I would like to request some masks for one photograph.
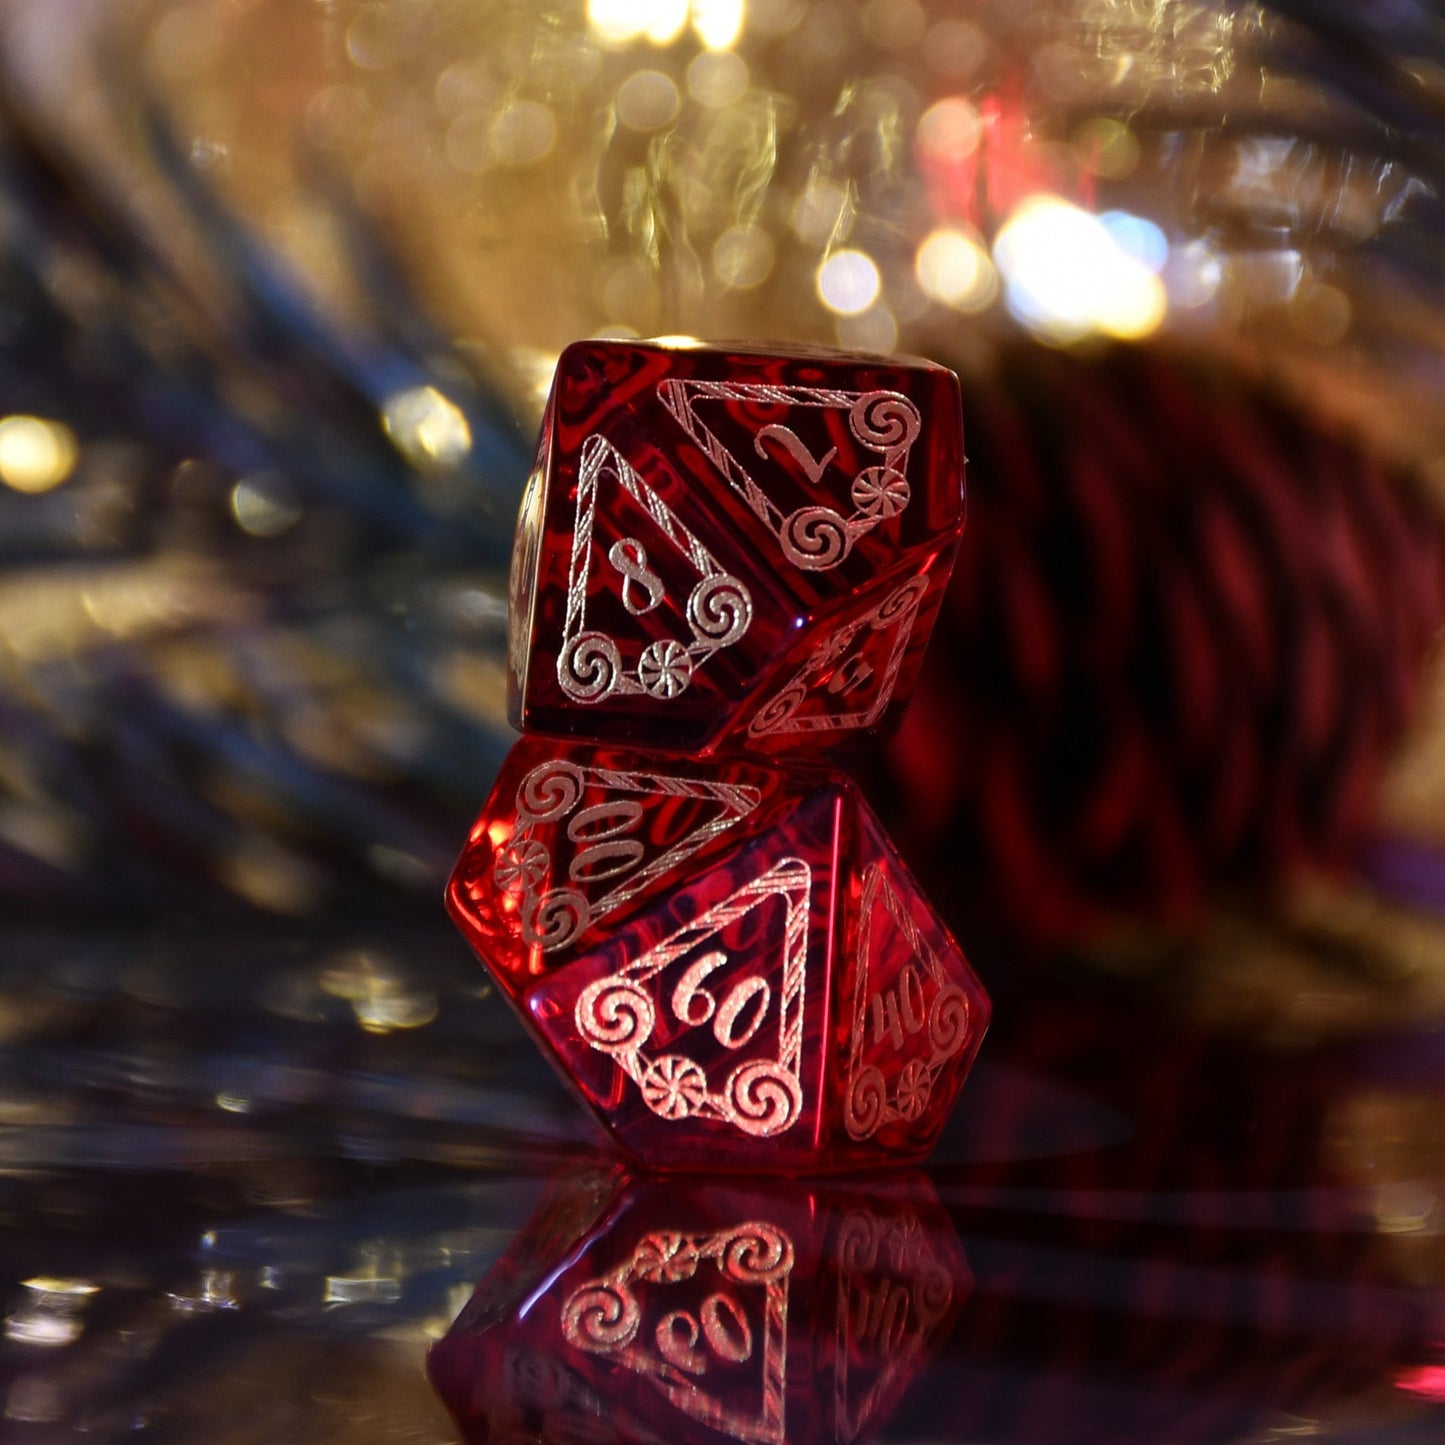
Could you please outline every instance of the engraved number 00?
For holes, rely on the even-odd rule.
[[[617,877],[635,867],[644,857],[644,846],[638,839],[628,836],[639,824],[643,815],[643,808],[637,801],[622,799],[597,804],[581,810],[568,823],[567,836],[573,842],[583,845],[570,863],[569,876],[573,882],[599,882]]]

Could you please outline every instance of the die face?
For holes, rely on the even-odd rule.
[[[868,592],[850,597],[830,610],[784,654],[740,715],[738,724],[752,749],[781,754],[811,745],[826,746],[836,740],[885,727],[912,691],[952,563],[951,552],[924,571],[896,570]]]
[[[839,966],[840,971],[828,1115],[832,1125],[829,1152],[860,1164],[882,1156],[899,1160],[922,1159],[934,1146],[981,1044],[991,1013],[991,1003],[962,953],[902,863],[879,824],[861,803],[855,855],[849,868]]]
[[[446,902],[459,929],[514,1001],[529,985],[587,949],[652,898],[669,893],[682,870],[702,867],[719,848],[769,826],[784,803],[779,773],[739,763],[701,765],[669,755],[523,737],[509,753],[450,879]]]
[[[603,738],[645,735],[653,745],[707,751],[724,739],[757,747],[738,711],[770,679],[802,633],[816,647],[826,613],[874,591],[881,577],[901,570],[941,588],[963,527],[962,449],[957,382],[945,369],[812,355],[771,356],[617,343],[582,343],[563,353],[533,477],[523,508],[514,560],[511,706],[514,722],[538,731]],[[915,625],[931,618],[930,606],[914,608]]]
[[[529,555],[518,569],[522,603],[513,609],[512,651],[527,654],[521,695],[510,704],[514,722],[536,731],[700,751],[711,743],[738,699],[745,696],[793,622],[796,609],[715,509],[713,491],[698,486],[668,450],[671,422],[657,398],[672,352],[599,344],[571,347],[560,361],[534,479],[523,510],[536,516],[535,526],[518,529]]]
[[[523,1006],[565,1075],[625,1149],[654,1168],[817,1169],[829,1167],[819,1155],[824,1063],[846,813],[842,785],[827,779],[800,796],[773,826],[715,858],[710,866],[677,880],[672,894],[640,912],[598,946],[527,991]]]
[[[527,1437],[552,1440],[710,1442],[852,1441],[881,1426],[951,1328],[973,1285],[957,1236],[926,1179],[905,1174],[871,1191],[678,1183],[626,1185],[607,1214],[574,1236],[558,1235],[554,1220],[569,1209],[552,1201],[500,1262],[427,1362],[430,1378],[469,1442]]]

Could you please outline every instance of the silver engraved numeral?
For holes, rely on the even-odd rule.
[[[752,624],[753,606],[750,592],[741,580],[723,571],[706,547],[678,520],[667,505],[605,437],[594,433],[585,440],[580,451],[578,489],[566,609],[556,670],[559,685],[573,701],[591,704],[619,695],[642,694],[666,702],[687,691],[697,671],[715,653],[738,642]],[[698,577],[684,606],[689,635],[648,642],[630,669],[625,665],[618,640],[604,631],[587,628],[587,598],[599,485],[607,474],[640,506]],[[667,593],[641,542],[629,535],[612,544],[606,559],[622,578],[621,601],[632,616],[645,616],[661,604]]]
[[[898,393],[884,390],[864,392],[825,388],[671,379],[659,383],[658,397],[731,486],[778,541],[786,561],[803,570],[825,571],[846,559],[857,540],[884,521],[899,515],[909,504],[908,464],[912,446],[923,429],[921,415],[912,401]],[[849,497],[854,510],[846,516],[834,507],[810,503],[785,514],[739,459],[698,416],[698,403],[711,400],[847,410],[849,427],[858,443],[881,456],[879,464],[861,470],[851,481]],[[766,461],[770,456],[764,440],[774,441],[788,453],[816,487],[836,456],[836,446],[818,460],[791,428],[774,422],[761,428],[754,437],[754,450]]]

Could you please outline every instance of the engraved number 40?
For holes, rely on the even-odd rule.
[[[870,1001],[873,1044],[879,1044],[885,1036],[890,1037],[895,1049],[903,1049],[906,1035],[916,1035],[927,1023],[927,1011],[921,980],[915,967],[910,962],[902,968],[892,986],[873,996]]]

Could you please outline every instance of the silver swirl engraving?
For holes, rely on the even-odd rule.
[[[784,553],[791,562],[806,570],[824,570],[834,565],[844,557],[851,548],[852,541],[845,521],[836,511],[825,507],[805,507],[792,512],[782,523],[780,540]]]
[[[888,1103],[888,1085],[881,1071],[873,1066],[864,1066],[856,1075],[848,1092],[845,1104],[845,1121],[849,1134],[856,1139],[869,1138],[879,1127]]]
[[[802,1104],[801,1091],[797,1079],[770,1060],[759,1060],[741,1066],[729,1076],[726,1086],[727,1103],[739,1128],[756,1137],[768,1137],[786,1130],[800,1115]]]
[[[687,603],[688,618],[698,635],[717,648],[730,646],[745,634],[752,622],[752,602],[748,590],[739,579],[729,574],[715,574],[701,580],[692,590]]]
[[[670,1120],[684,1119],[695,1113],[707,1097],[707,1078],[701,1067],[693,1061],[681,1055],[663,1055],[650,1063],[643,1073],[639,1086],[645,1103],[657,1116]]]
[[[609,977],[588,986],[579,997],[574,1010],[574,1020],[579,1031],[590,1044],[605,1052],[638,1049],[651,1034],[655,1023],[655,1012],[651,1001],[644,990],[635,984]]]
[[[518,811],[526,814],[528,823],[549,822],[561,817],[575,805],[583,789],[584,779],[581,769],[572,763],[558,761],[544,763],[531,770],[522,781],[517,794]]]
[[[646,1237],[638,1247],[635,1256],[636,1277],[647,1282],[674,1283],[692,1278],[697,1270],[700,1257],[696,1244],[691,1238],[674,1231],[659,1231]]]
[[[564,1307],[562,1318],[563,1332],[569,1343],[579,1348],[611,1352],[626,1347],[637,1334],[641,1318],[640,1306],[634,1296],[624,1287],[598,1283],[579,1290],[569,1298]]]
[[[919,1060],[909,1060],[900,1072],[896,1085],[896,1110],[903,1119],[910,1122],[920,1117],[926,1108],[931,1094],[932,1078],[930,1070]]]
[[[956,986],[950,985],[940,990],[929,1011],[928,1023],[930,1039],[935,1049],[942,1055],[951,1056],[962,1048],[968,1032],[970,1013],[967,996]]]
[[[742,1225],[728,1241],[720,1264],[725,1275],[734,1281],[743,1284],[768,1283],[791,1271],[794,1260],[793,1246],[789,1237],[773,1224],[759,1222]]]
[[[954,1282],[947,1269],[934,1265],[930,1268],[925,1268],[920,1277],[915,1280],[912,1292],[914,1310],[919,1322],[920,1329],[926,1330],[930,1328],[946,1314],[954,1298]]]
[[[685,646],[672,638],[649,644],[642,652],[637,665],[638,681],[643,691],[656,698],[669,699],[680,695],[689,686],[694,670],[693,659]]]
[[[889,596],[879,607],[871,624],[875,631],[880,629],[916,606],[926,590],[926,581],[920,577],[911,580]]]
[[[859,441],[876,450],[884,450],[910,446],[921,432],[921,418],[918,409],[906,397],[894,392],[876,391],[860,396],[850,409],[849,418],[850,427]]]
[[[758,736],[783,729],[806,696],[806,689],[800,685],[781,692],[764,704],[750,722],[748,731],[751,736]]]
[[[595,631],[585,631],[577,634],[568,641],[558,657],[557,668],[558,683],[569,696],[578,702],[597,702],[616,690],[621,674],[621,658],[616,644],[605,634]]]
[[[529,892],[534,891],[545,877],[551,861],[550,854],[544,844],[535,838],[524,837],[510,841],[497,851],[493,866],[493,876],[497,886],[503,890]]]
[[[876,1264],[878,1252],[879,1226],[875,1217],[865,1211],[853,1210],[846,1217],[838,1235],[837,1254],[840,1264],[848,1270],[871,1271]]]
[[[855,477],[850,490],[851,499],[861,514],[874,521],[888,520],[900,514],[907,506],[911,497],[911,489],[904,475],[892,467],[879,466],[864,469]]]
[[[580,892],[566,888],[551,890],[532,899],[522,914],[522,934],[525,941],[546,951],[552,951],[568,943],[589,925],[591,914],[590,905]]]

